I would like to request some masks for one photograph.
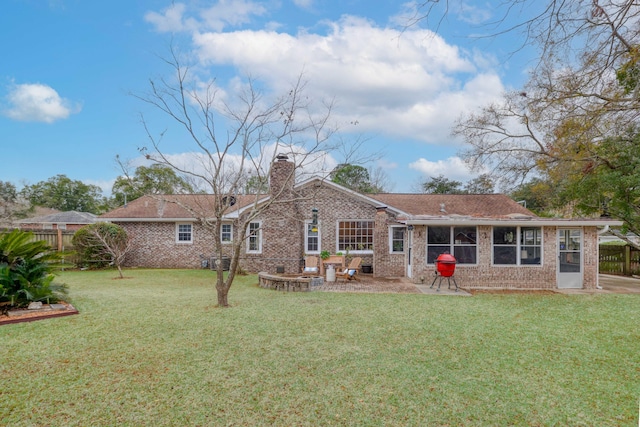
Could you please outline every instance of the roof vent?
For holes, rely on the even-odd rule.
[[[441,203],[440,206],[440,212],[445,213],[447,212],[445,208],[445,204],[443,203]]]

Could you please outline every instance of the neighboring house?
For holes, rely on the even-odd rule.
[[[97,215],[91,213],[74,211],[62,212],[57,211],[49,214],[25,219],[14,222],[20,229],[35,230],[60,230],[75,231],[86,225],[97,222]]]
[[[622,222],[603,219],[578,219],[540,218],[505,195],[360,194],[328,181],[313,178],[296,184],[282,177],[293,176],[293,164],[282,157],[272,165],[270,184],[272,193],[293,196],[273,205],[261,216],[249,224],[249,236],[243,246],[240,263],[247,271],[299,273],[303,255],[318,254],[323,250],[363,258],[363,264],[372,264],[374,277],[406,277],[417,283],[430,284],[434,277],[435,261],[439,254],[449,252],[457,258],[455,277],[460,286],[471,288],[549,289],[562,288],[595,288],[598,283],[598,230],[608,225],[619,226]],[[212,256],[213,237],[184,206],[213,206],[213,196],[203,195],[144,196],[104,215],[99,219],[117,223],[126,229],[132,239],[131,266],[178,268],[199,268],[203,257]],[[222,242],[231,242],[236,234],[237,218],[247,213],[256,201],[256,196],[239,195],[221,228]]]

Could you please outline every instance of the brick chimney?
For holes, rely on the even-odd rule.
[[[269,185],[270,185],[270,193],[272,196],[283,195],[289,195],[293,189],[295,172],[295,166],[293,162],[290,162],[285,154],[278,154],[275,161],[271,165]]]

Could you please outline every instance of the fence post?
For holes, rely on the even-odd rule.
[[[62,251],[63,241],[62,234],[62,230],[59,228],[57,228],[57,248],[58,252]]]
[[[628,244],[623,247],[625,248],[624,255],[624,265],[623,269],[624,269],[623,273],[626,277],[631,275],[631,246]]]

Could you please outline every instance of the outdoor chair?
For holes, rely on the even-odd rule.
[[[309,256],[305,257],[305,265],[303,269],[303,273],[310,273],[319,274],[319,270],[318,257],[314,256]]]
[[[358,257],[354,257],[351,261],[348,267],[342,272],[336,272],[336,281],[340,279],[349,280],[358,280],[357,273],[361,266],[362,258]]]

